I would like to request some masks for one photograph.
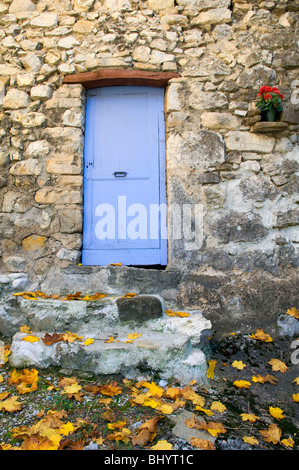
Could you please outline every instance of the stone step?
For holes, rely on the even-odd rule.
[[[109,296],[94,300],[69,300],[35,297],[31,300],[20,295],[9,295],[2,303],[0,310],[0,333],[12,337],[11,352],[9,359],[10,364],[15,367],[34,366],[40,368],[55,366],[100,374],[125,374],[128,378],[138,376],[141,370],[158,374],[163,378],[173,377],[180,381],[187,382],[194,379],[201,382],[205,380],[206,360],[202,349],[211,333],[211,323],[203,317],[200,311],[179,312],[167,311],[162,297],[155,295],[139,295],[126,297]],[[47,346],[42,339],[46,334],[53,335],[68,332],[82,337],[82,341],[76,339],[72,342],[62,341]],[[36,341],[32,342],[24,340],[28,334],[19,330],[25,325],[31,329],[29,339],[35,336]],[[94,341],[88,345],[83,344],[86,338],[90,338]],[[131,333],[138,334],[132,341],[128,341]]]
[[[168,333],[176,333],[187,335],[191,340],[193,345],[202,346],[211,333],[211,322],[204,317],[199,310],[189,310],[185,312],[188,316],[183,317],[169,316],[163,300],[160,296],[148,295],[142,295],[131,298],[108,296],[95,301],[75,300],[63,300],[38,298],[34,300],[29,300],[19,296],[9,295],[3,299],[0,308],[0,333],[5,336],[12,337],[24,324],[35,331],[58,332],[64,332],[69,331],[80,334],[96,334],[120,325],[133,325],[129,328],[137,328],[142,325],[150,330]]]
[[[199,349],[192,346],[190,339],[187,335],[172,333],[167,334],[148,330],[147,328],[140,328],[137,338],[128,342],[129,328],[118,327],[107,330],[101,334],[94,336],[92,344],[84,344],[87,336],[77,339],[72,342],[64,341],[59,341],[50,345],[46,345],[42,338],[45,337],[46,332],[31,332],[29,337],[34,337],[34,342],[27,341],[28,333],[19,332],[14,335],[11,346],[11,353],[9,357],[9,363],[12,367],[21,368],[30,366],[43,369],[52,366],[58,366],[64,369],[71,369],[75,371],[83,371],[101,375],[120,374],[128,378],[136,379],[145,373],[150,375],[157,374],[163,379],[173,378],[185,384],[195,379],[198,383],[205,383],[207,367],[205,354]]]

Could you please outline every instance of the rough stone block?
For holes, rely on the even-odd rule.
[[[35,198],[36,202],[43,204],[75,204],[82,203],[82,196],[80,191],[70,190],[56,189],[52,187],[45,187],[37,191]]]
[[[233,115],[229,113],[211,112],[204,112],[201,116],[202,123],[205,128],[216,130],[219,129],[225,129],[232,130],[237,129],[240,125],[240,119]]]
[[[16,176],[23,175],[32,175],[36,176],[40,174],[41,172],[41,165],[38,160],[30,158],[30,159],[25,160],[15,163],[10,169],[9,173]]]
[[[52,96],[53,91],[51,87],[46,85],[38,85],[32,88],[31,87],[30,95],[32,99],[41,100],[46,100],[51,98]]]
[[[231,19],[232,11],[226,8],[218,8],[216,9],[212,9],[201,13],[197,16],[191,20],[191,25],[194,26],[199,26],[214,25],[226,23],[231,23]]]
[[[250,152],[267,153],[271,153],[273,149],[275,142],[275,138],[267,136],[254,134],[247,131],[230,131],[226,136],[226,145],[228,151],[239,151],[243,152],[245,151]]]
[[[163,313],[161,300],[157,296],[140,295],[130,298],[123,297],[118,299],[116,303],[118,308],[120,321],[142,322],[150,320],[161,317]]]
[[[174,7],[174,0],[148,0],[148,8],[155,10],[161,10]]]
[[[3,107],[6,109],[17,109],[24,108],[28,107],[30,103],[30,99],[29,94],[25,92],[17,89],[10,89],[7,93],[3,100]]]
[[[41,13],[30,21],[30,23],[32,27],[43,28],[48,28],[59,25],[58,24],[58,19],[56,13],[44,12],[42,13]]]

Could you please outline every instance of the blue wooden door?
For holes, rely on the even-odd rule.
[[[112,263],[121,263],[125,265],[167,265],[165,158],[164,89],[148,87],[121,86],[100,88],[88,91],[87,99],[84,161],[84,218],[82,264],[87,265],[106,265]]]

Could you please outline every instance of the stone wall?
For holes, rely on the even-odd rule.
[[[165,113],[166,127],[167,195],[169,204],[200,204],[203,209],[203,239],[200,248],[189,250],[185,240],[169,239],[169,264],[166,272],[179,272],[179,281],[171,289],[168,285],[169,298],[183,308],[199,308],[224,328],[229,320],[250,323],[268,321],[267,311],[273,309],[276,313],[295,301],[298,288],[299,196],[299,99],[298,0],[244,1],[212,0],[1,0],[0,5],[0,117],[1,121],[0,180],[1,285],[4,290],[47,287],[57,292],[63,289],[64,273],[72,273],[73,284],[76,288],[76,268],[81,260],[82,232],[82,204],[85,91],[81,85],[63,85],[64,75],[110,68],[122,68],[153,71],[178,72],[180,77],[170,81],[166,90]],[[261,85],[278,86],[285,97],[281,124],[267,132],[259,126],[260,116],[255,107],[256,96]],[[145,282],[139,291],[154,290]]]

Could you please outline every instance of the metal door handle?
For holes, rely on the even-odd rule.
[[[113,173],[115,177],[125,177],[127,174],[127,172],[123,171],[117,171]]]

